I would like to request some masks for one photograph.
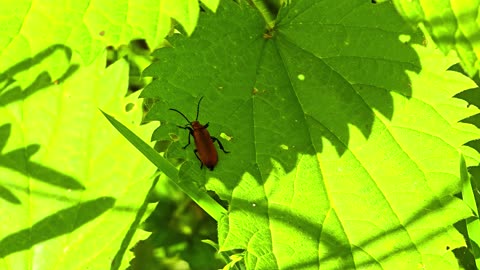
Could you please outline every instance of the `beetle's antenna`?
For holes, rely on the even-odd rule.
[[[203,97],[204,96],[202,96],[199,101],[197,106],[197,110],[196,121],[198,121],[199,112],[200,104],[201,100],[202,102]]]
[[[172,108],[168,109],[176,112],[183,116],[187,121],[190,125],[191,123],[185,115],[179,111],[175,109]]]

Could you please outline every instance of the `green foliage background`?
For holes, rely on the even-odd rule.
[[[454,66],[459,60],[464,71],[472,76],[479,70],[478,24],[470,6],[447,6],[447,1],[396,1],[373,4],[369,1],[325,1],[297,0],[282,4],[266,1],[179,1],[98,1],[18,2],[2,1],[0,47],[0,206],[3,215],[0,224],[0,269],[169,269],[175,267],[200,269],[296,269],[469,269],[479,265],[476,169],[480,160],[477,141],[479,137],[477,84]],[[209,124],[209,132],[220,139],[230,154],[219,153],[220,161],[214,171],[201,170],[190,146],[184,151],[188,133],[176,127],[186,121],[168,109],[174,107],[193,119],[199,97],[205,96],[198,121]],[[144,91],[126,94],[136,72],[149,65],[143,75],[155,78]],[[155,49],[151,66],[148,52],[137,53],[131,40],[145,39],[144,48]],[[201,240],[206,238],[218,243],[219,254]],[[119,56],[112,60],[105,49],[109,45]],[[159,141],[156,146],[163,156],[153,151],[150,140]],[[147,116],[139,96],[149,101]],[[221,200],[214,201],[205,191],[214,191]],[[213,221],[202,210],[219,222],[215,232]]]

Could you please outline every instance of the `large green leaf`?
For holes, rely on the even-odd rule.
[[[146,209],[145,197],[153,184],[152,174],[156,169],[110,125],[99,111],[99,107],[114,115],[123,121],[140,136],[145,137],[152,132],[152,125],[138,127],[142,117],[142,106],[137,94],[123,98],[128,82],[128,64],[124,61],[119,61],[105,70],[105,54],[87,66],[82,65],[78,53],[69,54],[65,47],[55,46],[34,57],[36,65],[29,67],[35,70],[45,70],[25,88],[22,73],[28,66],[24,64],[13,64],[8,74],[14,77],[2,77],[2,87],[0,91],[0,185],[3,191],[0,195],[0,206],[2,214],[0,230],[0,269],[105,269],[128,264],[129,257],[124,255],[132,238],[136,229]],[[64,75],[58,76],[52,70],[65,69]],[[125,112],[126,104],[132,104],[130,112]],[[47,63],[58,63],[54,68]]]
[[[465,245],[464,238],[450,225],[473,214],[469,208],[452,195],[462,190],[462,152],[467,153],[467,164],[478,164],[479,154],[461,146],[480,135],[474,127],[457,122],[478,112],[463,101],[451,98],[457,93],[474,85],[469,79],[455,72],[446,71],[457,59],[444,57],[432,48],[421,45],[424,38],[405,24],[388,3],[374,5],[366,1],[320,1],[298,0],[282,8],[273,30],[266,30],[264,19],[255,10],[225,0],[216,14],[206,13],[200,17],[196,32],[189,38],[179,35],[171,36],[172,47],[160,49],[155,53],[159,60],[146,71],[157,78],[142,95],[160,100],[149,112],[148,119],[161,121],[162,125],[154,134],[154,139],[165,140],[179,137],[179,142],[172,143],[165,154],[173,160],[186,159],[181,169],[186,179],[195,179],[229,202],[229,214],[219,224],[220,250],[246,250],[245,262],[249,269],[419,269],[456,269],[458,265],[451,250]],[[219,153],[219,163],[213,172],[201,170],[191,146],[185,152],[179,147],[187,143],[188,132],[176,127],[185,123],[184,119],[168,109],[177,108],[193,121],[199,96],[204,96],[199,118],[200,123],[209,123],[210,134],[219,137],[230,154]]]
[[[2,213],[0,232],[0,269],[101,269],[125,267],[133,256],[128,250],[130,244],[140,237],[146,236],[136,229],[147,209],[145,198],[154,182],[151,178],[154,168],[110,126],[100,112],[100,108],[113,115],[145,140],[153,130],[151,125],[139,127],[143,110],[137,94],[124,98],[128,80],[128,66],[123,60],[105,69],[105,47],[128,44],[132,39],[143,38],[151,48],[157,48],[171,28],[171,20],[167,13],[175,13],[181,23],[181,18],[193,18],[199,15],[182,9],[181,5],[167,6],[170,1],[0,1],[2,9],[0,36],[0,206]],[[217,0],[203,1],[210,10],[216,10]],[[190,33],[196,23],[196,18],[184,27]]]
[[[431,34],[434,41],[445,54],[452,50],[456,51],[466,72],[472,76],[480,69],[480,41],[479,37],[480,29],[480,19],[478,11],[480,4],[479,0],[465,1],[431,0],[427,1],[409,0],[395,0],[394,2],[401,15],[411,22],[415,24],[421,23],[425,25],[427,31]]]

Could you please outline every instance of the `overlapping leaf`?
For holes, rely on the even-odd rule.
[[[470,1],[450,1],[446,0],[438,1],[410,1],[396,0],[394,2],[401,15],[408,19],[414,24],[423,23],[435,42],[444,53],[448,53],[451,49],[457,52],[461,60],[462,65],[466,72],[472,76],[480,69],[480,38],[479,40],[480,26],[478,8],[480,5],[480,1],[476,0]]]
[[[72,48],[80,54],[86,63],[93,61],[103,51],[106,46],[116,46],[127,44],[133,39],[144,38],[151,48],[157,48],[170,30],[171,16],[181,23],[188,33],[192,33],[195,27],[200,9],[198,0],[166,1],[162,0],[134,1],[56,1],[47,2],[31,0],[29,1],[1,1],[2,15],[0,19],[2,30],[0,37],[0,56],[10,61],[0,62],[0,70],[6,69],[9,63],[19,62],[42,51],[47,47],[57,43],[65,45]],[[204,1],[205,6],[212,10],[216,10],[219,0]],[[23,50],[14,51],[17,47]]]

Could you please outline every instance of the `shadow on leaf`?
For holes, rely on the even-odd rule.
[[[37,244],[62,235],[70,233],[79,228],[88,222],[98,217],[114,206],[115,199],[111,197],[101,197],[94,200],[84,202],[69,208],[64,209],[37,222],[30,227],[14,233],[7,236],[0,241],[0,258],[16,252],[28,249]]]
[[[21,204],[21,201],[8,189],[1,185],[0,186],[0,198],[1,198],[13,204]]]
[[[54,80],[47,71],[40,72],[29,86],[22,90],[16,80],[16,76],[26,71],[48,59],[58,52],[63,53],[67,61],[71,60],[72,54],[70,48],[60,44],[56,44],[49,47],[30,58],[28,58],[12,66],[0,74],[0,106],[6,106],[14,102],[23,100],[28,97],[33,95],[39,91],[52,85],[57,84],[69,78],[78,69],[79,65],[70,65],[64,73]],[[41,147],[37,144],[31,144],[24,147],[6,152],[3,151],[6,143],[11,134],[11,124],[5,124],[0,127],[0,166],[20,173],[24,175],[52,185],[67,189],[78,190],[83,190],[86,188],[75,179],[69,176],[37,163],[30,161],[30,159]],[[14,193],[7,189],[7,185],[2,185],[0,191],[0,197],[9,202],[16,204],[21,203]]]
[[[3,148],[10,135],[11,129],[11,124],[6,124],[1,126],[0,127],[0,142],[4,142],[4,144],[0,145],[0,166],[4,167],[23,174],[27,176],[49,184],[67,189],[78,190],[85,190],[85,187],[75,179],[68,175],[66,175],[37,163],[28,160],[39,150],[40,146],[36,144],[32,144],[20,149],[13,150],[7,153],[2,153]]]
[[[15,76],[20,73],[29,69],[36,65],[40,64],[43,61],[54,54],[55,52],[60,51],[64,52],[65,56],[68,61],[71,57],[71,50],[70,48],[60,44],[56,44],[51,46],[35,55],[34,57],[28,58],[16,64],[0,74],[0,98],[0,106],[5,106],[16,101],[22,100],[47,87],[53,84],[62,82],[72,75],[79,67],[78,65],[71,65],[60,77],[53,81],[48,72],[45,71],[38,74],[34,81],[27,88],[23,89],[16,85],[14,87],[15,81]]]
[[[445,228],[441,226],[433,226],[428,221],[445,207],[455,205],[457,198],[448,195],[441,200],[433,200],[418,208],[416,212],[403,221],[397,220],[398,224],[382,230],[375,234],[365,234],[366,237],[358,242],[352,242],[348,235],[334,226],[329,228],[327,218],[333,218],[332,222],[337,222],[341,223],[333,208],[324,220],[313,220],[271,205],[267,206],[257,203],[252,207],[253,203],[237,199],[235,209],[231,209],[229,213],[233,214],[237,211],[244,211],[246,216],[256,217],[260,220],[268,213],[271,228],[278,226],[271,223],[281,223],[285,231],[276,231],[277,236],[283,233],[291,236],[290,242],[261,244],[264,248],[256,251],[254,254],[247,255],[246,260],[247,265],[261,265],[260,260],[269,260],[268,256],[275,256],[267,245],[282,245],[282,247],[277,246],[272,249],[288,248],[289,243],[295,247],[299,234],[303,240],[301,244],[305,253],[305,246],[312,246],[312,253],[296,254],[292,248],[291,259],[284,258],[280,260],[296,262],[290,266],[282,265],[282,269],[307,269],[321,267],[329,269],[360,269],[372,267],[381,267],[384,262],[396,255],[412,252],[418,252],[418,265],[422,264],[422,256],[419,249],[424,248],[430,242],[438,241],[435,237],[446,233]],[[428,228],[429,231],[416,238],[412,238],[412,231]],[[255,246],[255,237],[259,232],[251,231],[249,246]],[[450,247],[445,246],[443,250],[431,250],[431,254],[449,252]],[[369,250],[378,251],[373,254],[368,254]],[[279,261],[275,257],[269,261]],[[384,247],[380,253],[378,247]],[[269,239],[260,239],[264,241]],[[274,236],[270,235],[270,239]]]

